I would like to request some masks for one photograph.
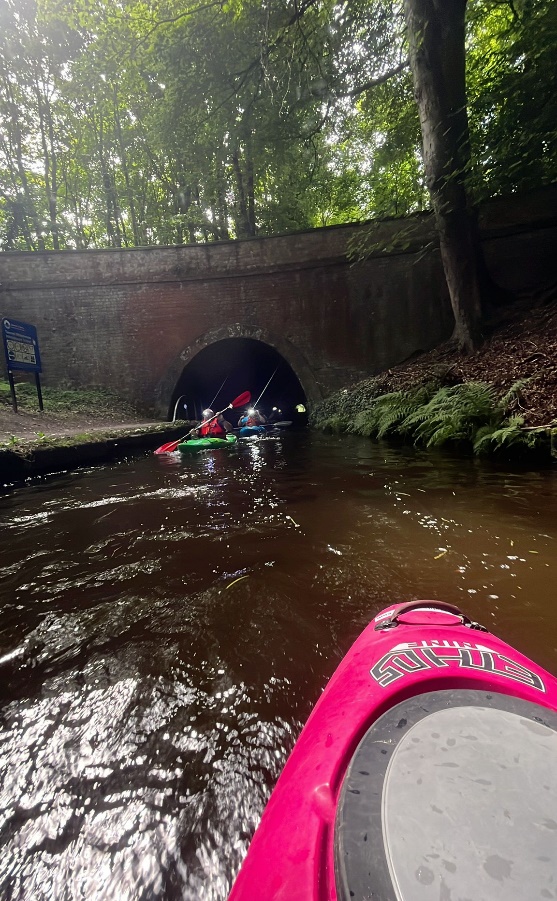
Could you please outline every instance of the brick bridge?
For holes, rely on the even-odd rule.
[[[0,315],[33,323],[38,330],[46,384],[56,385],[68,380],[77,385],[111,387],[149,411],[166,418],[181,394],[187,398],[191,411],[209,403],[224,380],[217,406],[247,388],[256,396],[275,371],[266,401],[317,403],[331,391],[395,365],[419,351],[430,349],[451,334],[452,320],[447,291],[434,238],[431,214],[423,214],[403,220],[389,220],[358,226],[329,227],[303,233],[214,244],[115,250],[0,254]],[[556,281],[557,185],[540,193],[491,201],[482,211],[480,222],[487,266],[497,282],[515,292],[536,290]],[[365,233],[371,250],[366,260],[352,265],[348,251]]]

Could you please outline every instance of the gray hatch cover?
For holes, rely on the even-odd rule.
[[[535,899],[557,899],[557,714],[545,708],[505,695],[475,691],[457,690],[427,693],[410,699],[391,709],[370,728],[358,746],[344,780],[335,829],[335,865],[339,901],[529,901]]]

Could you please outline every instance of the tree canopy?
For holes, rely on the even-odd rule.
[[[132,246],[213,241],[391,216],[428,208],[430,202],[413,80],[404,0],[206,0],[0,0],[0,246],[4,251]],[[557,98],[553,59],[557,36],[557,10],[553,0],[465,0],[466,96],[470,153],[461,176],[467,192],[476,201],[502,193],[543,185],[557,179]]]

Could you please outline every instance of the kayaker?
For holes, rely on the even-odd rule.
[[[257,410],[253,408],[249,408],[243,416],[239,420],[238,425],[241,427],[250,427],[264,425],[267,421],[265,416]]]
[[[232,431],[232,426],[224,417],[222,413],[218,413],[215,417],[213,409],[207,409],[203,411],[203,418],[205,422],[196,431],[196,437],[213,437],[224,438],[228,432]]]

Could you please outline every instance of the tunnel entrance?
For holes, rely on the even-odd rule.
[[[253,405],[260,397],[257,407],[267,418],[272,417],[275,422],[287,420],[302,426],[308,421],[305,411],[307,399],[299,380],[290,365],[276,349],[261,341],[250,338],[237,337],[220,340],[204,348],[186,365],[173,391],[169,411],[169,419],[173,419],[176,408],[176,419],[201,419],[203,410],[209,406],[214,410],[221,410],[236,397],[247,390],[251,392]],[[227,411],[227,417],[235,427],[242,410]]]

